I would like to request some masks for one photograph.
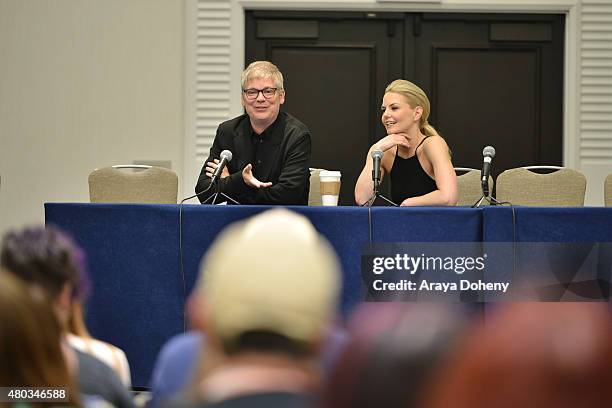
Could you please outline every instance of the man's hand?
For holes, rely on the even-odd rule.
[[[206,167],[206,175],[211,178],[212,178],[214,172],[218,166],[219,165],[219,161],[218,159],[214,159],[214,161],[211,161],[207,162]],[[227,168],[228,167],[224,167],[220,176],[221,179],[226,177],[229,176],[229,172]]]
[[[249,186],[255,188],[263,188],[272,186],[272,182],[262,182],[255,178],[252,172],[252,164],[247,164],[242,172],[242,176],[245,183]]]

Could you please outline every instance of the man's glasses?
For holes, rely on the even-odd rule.
[[[247,100],[254,100],[258,98],[260,92],[261,93],[265,99],[270,99],[274,97],[276,93],[277,89],[278,88],[266,88],[259,90],[260,89],[250,88],[248,89],[244,89],[243,92],[244,93]]]

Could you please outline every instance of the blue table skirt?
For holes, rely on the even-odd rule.
[[[86,252],[94,289],[86,310],[88,327],[95,336],[117,345],[126,351],[131,367],[134,386],[146,386],[158,351],[169,337],[185,329],[184,309],[185,299],[195,284],[201,258],[219,232],[229,224],[266,210],[267,206],[216,206],[184,205],[182,209],[182,233],[179,234],[179,205],[164,205],[46,203],[45,208],[46,223],[57,225],[70,233]],[[355,207],[288,207],[307,217],[322,234],[327,237],[339,255],[342,263],[343,287],[340,311],[345,315],[363,298],[364,292],[360,267],[362,248],[371,241],[376,243],[393,242],[510,242],[514,239],[521,241],[612,241],[612,209],[596,208],[553,209],[547,208],[515,208],[514,218],[510,208],[402,208],[380,207],[370,209]],[[182,241],[182,268],[180,242]]]

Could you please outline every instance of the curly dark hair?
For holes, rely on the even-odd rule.
[[[0,265],[27,283],[37,285],[44,289],[53,300],[57,297],[66,283],[70,283],[73,288],[73,297],[83,297],[88,290],[89,284],[85,270],[85,256],[80,247],[65,233],[54,225],[28,227],[21,230],[8,231],[3,238],[0,253]]]

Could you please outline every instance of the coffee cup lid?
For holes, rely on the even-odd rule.
[[[339,171],[322,170],[319,175],[321,177],[336,177],[340,178],[341,176],[341,172]]]

